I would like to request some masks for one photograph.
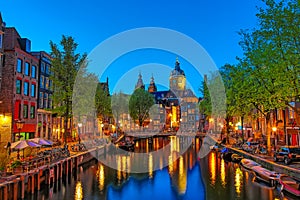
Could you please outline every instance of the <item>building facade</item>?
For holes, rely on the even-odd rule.
[[[51,90],[52,84],[52,80],[50,79],[51,67],[51,59],[50,55],[43,51],[39,51],[41,52],[31,52],[31,54],[39,60],[39,64],[38,66],[39,70],[38,77],[39,78],[38,85],[38,102],[37,107],[38,105],[37,114],[37,124],[36,133],[37,137],[39,137],[49,139],[55,139],[57,138],[53,138],[52,129],[52,111],[51,113],[52,105],[52,97],[53,91]]]
[[[38,59],[30,54],[31,48],[31,42],[29,39],[21,37],[15,28],[11,27],[12,28],[5,28],[4,40],[4,65],[1,72],[4,74],[1,89],[0,101],[2,101],[1,109],[9,119],[8,123],[11,128],[10,133],[9,131],[10,136],[5,136],[7,141],[13,142],[22,139],[26,139],[35,137],[37,118],[36,114],[37,108],[37,98],[38,76]]]

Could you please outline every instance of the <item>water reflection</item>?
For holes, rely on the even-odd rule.
[[[183,158],[184,157],[180,156],[179,161],[179,173],[178,182],[179,180],[178,188],[179,194],[185,194],[186,190],[187,179],[186,175],[186,171],[184,165],[185,167],[184,163]]]
[[[210,181],[211,185],[215,185],[216,177],[216,152],[212,152],[209,156],[209,159],[210,173],[211,176],[210,177],[211,183]]]
[[[223,187],[226,187],[226,174],[225,169],[226,171],[225,166],[225,162],[222,158],[221,163],[221,173],[220,171],[221,175],[220,173],[221,179],[221,183]]]
[[[100,163],[98,166],[97,175],[99,182],[99,190],[102,192],[104,189],[105,177],[104,166]]]
[[[122,153],[122,154],[109,155],[106,159],[116,163],[117,169],[107,167],[101,163],[96,162],[82,167],[82,171],[78,170],[76,178],[72,177],[63,179],[60,185],[55,185],[49,189],[47,187],[40,191],[36,199],[105,199],[112,200],[116,199],[120,200],[135,199],[171,199],[256,199],[269,200],[277,198],[282,199],[278,191],[265,187],[261,187],[260,184],[252,182],[252,175],[240,169],[238,165],[226,162],[221,159],[218,152],[212,152],[200,160],[197,160],[197,154],[200,148],[201,140],[197,139],[193,139],[193,145],[182,155],[177,152],[181,149],[180,139],[172,136],[170,139],[162,138],[156,138],[149,145],[149,149],[154,148],[162,148],[163,143],[171,143],[168,152],[168,156],[165,160],[165,153],[156,158],[153,153],[149,153],[143,162],[146,166],[145,173],[128,173],[134,168],[131,166],[139,164],[130,155]],[[145,151],[147,147],[146,140],[141,140],[137,145],[136,151]],[[28,199],[33,199],[29,194]],[[138,149],[144,146],[144,150]],[[169,166],[163,168],[167,163]],[[153,171],[155,169],[159,170]]]
[[[243,174],[240,168],[238,166],[235,171],[235,184],[236,192],[238,197],[240,196],[242,183],[243,179]]]
[[[75,192],[75,200],[82,200],[83,198],[83,191],[81,181],[79,181],[76,183]]]

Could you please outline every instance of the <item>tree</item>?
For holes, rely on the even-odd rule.
[[[81,65],[84,64],[86,58],[86,54],[81,55],[76,53],[75,52],[78,45],[72,37],[63,35],[60,44],[63,50],[60,50],[59,46],[51,41],[50,40],[51,54],[52,59],[51,62],[52,66],[51,71],[51,76],[50,78],[53,82],[53,111],[60,116],[64,117],[64,141],[66,144],[67,136],[67,132],[68,128],[68,123],[72,116],[72,101],[73,87],[76,75]]]
[[[270,136],[271,132],[270,119],[270,114],[272,110],[290,107],[296,111],[298,110],[289,103],[292,101],[299,101],[300,95],[299,91],[300,71],[299,67],[300,59],[299,55],[300,45],[299,37],[300,31],[300,18],[299,1],[295,0],[282,0],[278,1],[272,0],[262,0],[266,4],[265,8],[260,8],[257,15],[260,26],[252,31],[242,30],[240,33],[242,40],[240,43],[244,51],[244,57],[240,59],[240,64],[249,75],[246,80],[250,80],[247,87],[253,89],[251,101],[258,111],[265,116],[267,124],[267,144],[270,152]]]
[[[143,89],[139,88],[138,90],[137,88],[131,96],[129,102],[129,112],[131,117],[134,121],[138,121],[140,127],[142,127],[144,122],[148,117],[149,119],[149,113],[150,109],[154,104],[155,103],[154,98],[151,94]]]
[[[119,120],[120,115],[124,114],[129,113],[129,96],[121,92],[113,94],[111,103],[112,105],[112,112],[115,118],[116,122],[116,124],[118,124],[120,119]]]
[[[107,120],[108,118],[112,117],[111,100],[111,98],[108,92],[104,90],[103,89],[101,83],[98,83],[97,86],[95,98],[95,102],[96,108],[97,116],[100,120],[101,121]]]

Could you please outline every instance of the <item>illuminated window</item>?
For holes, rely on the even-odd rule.
[[[23,118],[28,118],[28,105],[25,104],[23,107]]]
[[[22,81],[20,80],[16,80],[16,92],[17,94],[21,94]]]

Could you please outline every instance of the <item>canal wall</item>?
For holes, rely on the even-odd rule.
[[[272,161],[272,157],[258,154],[251,154],[242,150],[226,145],[221,144],[222,147],[225,147],[229,149],[229,151],[233,152],[245,158],[250,159],[258,163],[263,167],[273,171],[275,171],[279,173],[285,174],[300,180],[300,169],[293,168],[287,165],[276,163]],[[210,135],[206,136],[213,140],[217,143],[217,139]]]
[[[245,158],[253,160],[263,166],[263,167],[276,172],[288,175],[292,177],[294,177],[300,180],[300,170],[295,168],[290,167],[286,165],[281,165],[283,164],[276,163],[265,158],[264,159],[264,155],[255,155],[245,152],[245,151],[234,148],[233,148],[226,146],[229,150]]]
[[[82,152],[77,152],[69,157],[51,163],[46,165],[41,166],[26,172],[20,172],[10,176],[5,177],[1,178],[4,179],[4,182],[0,183],[0,200],[11,200],[24,199],[26,193],[34,194],[35,192],[40,190],[42,185],[49,186],[57,181],[63,177],[70,176],[75,169],[76,171],[79,166],[91,161],[93,159],[98,158],[106,153],[109,148],[109,144],[102,146],[93,148],[89,150]]]

